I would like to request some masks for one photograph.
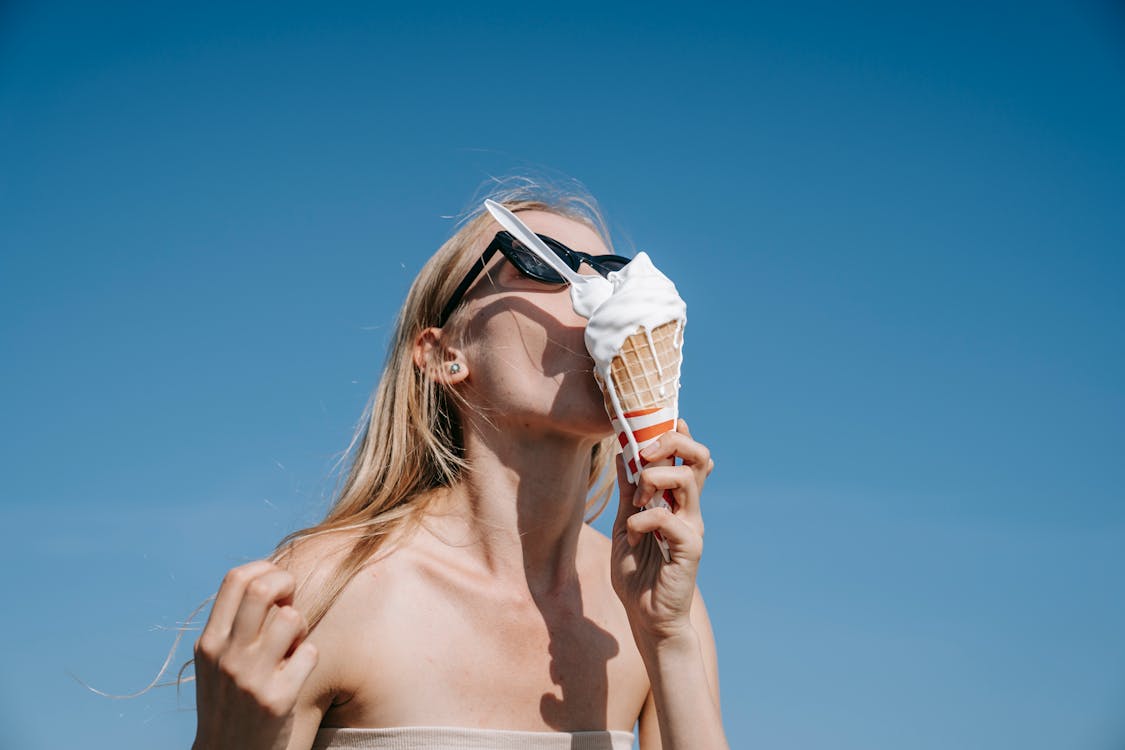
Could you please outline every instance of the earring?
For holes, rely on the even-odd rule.
[[[462,368],[459,363],[454,363],[449,366],[449,372],[452,374],[456,374],[460,372]]]

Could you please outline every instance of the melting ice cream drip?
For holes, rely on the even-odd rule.
[[[646,328],[644,331],[650,351],[657,368],[658,376],[663,377],[663,367],[658,356],[652,336],[651,331]],[[663,383],[660,388],[660,395],[665,396]]]

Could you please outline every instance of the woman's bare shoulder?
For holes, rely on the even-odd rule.
[[[357,652],[365,626],[380,615],[378,589],[387,585],[389,576],[368,574],[379,562],[380,554],[376,553],[375,561],[365,560],[360,563],[358,570],[345,581],[336,577],[347,572],[339,570],[361,539],[360,532],[351,530],[317,534],[299,539],[288,547],[276,563],[293,574],[298,585],[293,604],[308,620],[326,604],[330,604],[313,625],[307,637],[318,649],[318,663],[307,683],[302,700],[309,711],[316,704],[323,711],[350,701],[356,686]],[[335,595],[331,594],[340,583],[344,584]],[[330,603],[325,601],[325,596],[333,596]]]
[[[339,612],[349,610],[357,597],[366,600],[373,592],[371,587],[386,586],[393,577],[390,573],[395,566],[387,563],[387,558],[392,557],[390,545],[382,544],[365,554],[360,550],[361,559],[353,560],[352,555],[362,548],[363,536],[361,531],[351,529],[319,533],[298,539],[287,548],[277,561],[279,566],[290,571],[296,577],[297,589],[294,605],[308,616],[314,607],[321,608],[326,602],[324,597],[332,596],[331,604],[315,626],[333,630],[342,624]],[[377,567],[380,575],[369,574]]]
[[[323,583],[343,560],[356,541],[356,533],[345,531],[317,532],[316,534],[300,537],[286,545],[277,555],[277,565],[289,571],[297,578],[298,588],[304,588],[306,583],[316,584]]]

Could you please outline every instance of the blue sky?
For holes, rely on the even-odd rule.
[[[718,634],[726,724],[733,748],[1112,748],[1125,740],[1125,461],[1125,211],[1125,11],[1112,2],[880,3],[467,5],[14,2],[0,8],[0,371],[4,381],[0,557],[7,616],[0,620],[6,667],[0,674],[0,734],[6,747],[188,748],[194,732],[193,695],[163,688],[131,701],[112,701],[86,692],[68,673],[115,694],[143,688],[163,663],[175,625],[215,588],[226,568],[265,555],[286,532],[316,520],[331,499],[331,471],[378,376],[391,324],[410,280],[490,177],[528,172],[578,178],[602,201],[621,251],[646,250],[676,281],[689,306],[682,411],[718,461],[704,499],[708,540],[700,581]]]

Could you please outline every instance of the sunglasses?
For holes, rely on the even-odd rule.
[[[441,314],[438,326],[442,328],[471,285],[480,274],[490,259],[499,251],[526,277],[545,283],[558,285],[567,283],[555,270],[506,231],[499,231],[477,261],[470,269],[451,297]],[[583,252],[572,250],[561,243],[545,235],[536,235],[573,270],[578,271],[581,264],[585,263],[602,276],[622,268],[630,262],[630,258],[614,255],[602,255],[594,256]]]

